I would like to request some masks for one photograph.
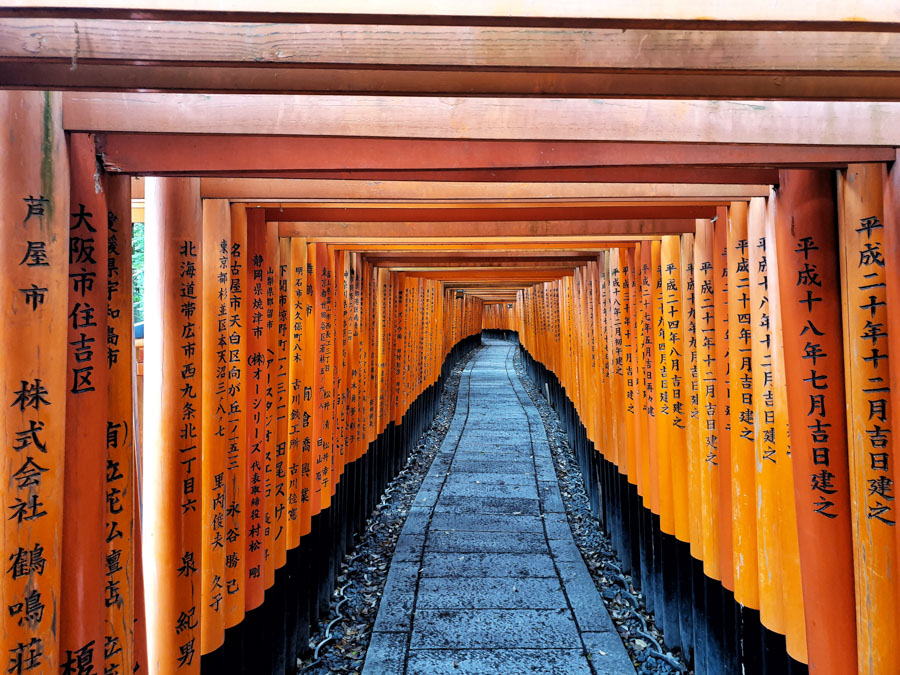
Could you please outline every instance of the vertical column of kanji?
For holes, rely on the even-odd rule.
[[[279,500],[280,512],[276,510],[276,542],[282,542],[277,550],[285,549],[285,563],[287,549],[295,548],[299,543],[299,538],[292,540],[292,532],[296,532],[297,513],[291,518],[291,510],[297,503],[297,493],[291,492],[291,468],[296,458],[292,458],[289,446],[289,408],[290,386],[289,372],[290,352],[290,328],[291,324],[290,311],[291,239],[286,237],[279,239],[279,259],[277,285],[277,313],[276,392],[275,420],[276,424],[276,476],[277,482],[276,495]],[[299,463],[295,463],[296,471],[299,472]],[[296,499],[291,499],[292,493]]]
[[[228,332],[229,306],[228,300],[231,239],[230,207],[227,200],[203,200],[202,302],[201,306],[202,332],[201,363],[205,376],[201,384],[202,428],[201,432],[202,478],[201,505],[202,523],[201,622],[201,654],[210,653],[223,644],[225,623],[225,563],[226,471],[228,446],[226,417],[229,408],[228,385]]]
[[[335,428],[336,470],[335,482],[339,482],[343,477],[345,467],[350,460],[349,397],[350,380],[348,376],[350,326],[349,321],[349,257],[345,251],[335,250],[335,280],[334,297],[335,309],[334,314],[335,328],[334,333],[336,357],[335,362],[336,367],[334,388],[336,424]]]
[[[661,263],[661,240],[655,240],[651,243],[650,260],[650,305],[651,327],[649,333],[651,344],[651,376],[654,397],[649,408],[654,441],[650,449],[651,510],[660,517],[660,529],[669,534],[673,533],[674,525],[672,518],[672,498],[670,478],[671,472],[669,449],[667,442],[667,425],[663,416],[662,409],[667,394],[666,389],[668,372],[665,366],[666,358],[663,323],[663,305]]]
[[[644,494],[645,476],[644,469],[646,453],[647,430],[646,391],[644,385],[645,368],[643,359],[644,333],[643,271],[641,262],[643,243],[639,242],[635,246],[633,256],[633,268],[632,307],[634,318],[634,397],[636,413],[635,424],[635,446],[634,481],[639,498],[643,498]]]
[[[754,337],[752,326],[747,230],[748,202],[733,202],[729,208],[727,264],[729,280],[728,295],[729,357],[731,440],[732,538],[735,600],[743,605],[758,609],[758,586],[756,544],[756,504],[752,348]]]
[[[790,439],[787,403],[787,380],[785,370],[783,344],[783,326],[781,309],[780,272],[778,268],[778,248],[775,235],[776,193],[774,188],[770,188],[770,193],[766,203],[766,265],[772,362],[772,389],[774,402],[774,424],[776,457],[774,487],[776,493],[781,547],[781,565],[783,570],[782,599],[787,653],[803,664],[807,662],[806,632],[803,602],[796,505],[794,493],[793,461],[790,454]]]
[[[899,150],[890,171],[885,166],[882,172],[884,184],[885,259],[886,295],[888,306],[889,343],[895,355],[900,352],[900,304],[900,249],[900,187],[900,152]],[[900,358],[895,358],[890,361],[891,381],[900,382]],[[900,423],[900,406],[892,406],[892,421],[896,429]],[[900,531],[897,535],[898,553],[900,555]]]
[[[106,195],[98,171],[93,135],[75,134],[70,137],[69,156],[71,179],[68,288],[69,307],[66,413],[66,451],[61,573],[64,580],[60,602],[60,648],[61,668],[80,662],[99,670],[104,660],[101,644],[104,640],[105,598],[115,603],[121,595],[115,583],[107,587],[103,552],[106,546],[104,534],[106,485],[96,477],[105,475],[108,365],[105,350],[107,331],[107,264],[104,255],[108,239]],[[36,494],[14,513],[17,523],[42,511]],[[30,465],[24,470],[38,482],[42,471]],[[12,476],[20,484],[30,484],[17,473]],[[114,505],[121,499],[114,492],[110,497]]]
[[[656,439],[654,362],[653,352],[654,332],[652,295],[655,282],[652,254],[654,245],[652,241],[644,241],[641,250],[642,284],[641,289],[643,327],[642,334],[642,357],[641,361],[643,373],[642,377],[644,392],[644,419],[646,423],[644,437],[646,441],[641,464],[641,472],[643,479],[643,489],[644,507],[658,514],[658,496],[656,475],[657,469],[655,451]]]
[[[720,436],[718,414],[717,348],[718,336],[716,332],[714,282],[714,227],[710,221],[698,219],[695,224],[694,261],[694,298],[696,315],[698,403],[700,416],[698,446],[695,450],[698,459],[699,487],[701,495],[701,511],[703,524],[702,545],[702,557],[705,575],[715,580],[720,580],[719,529],[718,520],[721,515],[718,486],[719,457],[718,450]]]
[[[310,398],[307,402],[304,395],[304,410],[302,426],[304,436],[310,439],[310,501],[309,512],[311,518],[320,514],[322,507],[322,448],[317,429],[321,429],[321,423],[317,418],[321,416],[319,409],[321,402],[321,395],[318,388],[320,382],[319,369],[319,353],[321,313],[318,308],[318,300],[320,292],[320,277],[317,270],[317,244],[308,242],[306,258],[306,286],[307,321],[306,326],[307,334],[305,343],[307,350],[304,371],[308,379],[304,386],[310,386]]]
[[[897,470],[891,426],[891,381],[889,375],[889,356],[884,249],[884,211],[882,170],[880,165],[852,165],[839,174],[838,189],[844,317],[844,347],[852,522],[854,529],[857,610],[858,668],[860,672],[873,673],[897,672],[900,668],[900,654],[893,645],[900,630],[897,584],[894,573],[897,569],[896,522],[894,475]],[[829,499],[827,490],[832,489],[830,471],[820,470],[812,475],[813,487]],[[821,378],[816,384],[820,390],[833,385]]]
[[[703,531],[705,523],[702,513],[702,495],[700,479],[700,471],[703,466],[702,445],[700,431],[700,418],[697,343],[697,316],[695,308],[695,276],[694,257],[695,237],[694,233],[685,233],[680,238],[681,260],[681,271],[680,286],[682,301],[682,328],[684,393],[685,437],[685,456],[687,477],[690,555],[697,560],[703,560]]]
[[[667,353],[666,365],[668,369],[668,412],[664,416],[669,425],[667,433],[671,465],[671,482],[674,531],[676,538],[684,542],[690,542],[688,474],[689,462],[686,445],[686,410],[684,348],[682,333],[684,318],[682,303],[682,269],[680,236],[670,235],[662,237],[661,252],[664,345]]]
[[[601,425],[604,430],[604,437],[598,449],[606,459],[610,459],[610,444],[609,437],[612,424],[611,406],[609,400],[609,377],[608,356],[606,287],[605,256],[599,256],[594,264],[596,321],[597,332],[599,339],[598,347],[599,353],[599,399],[601,403],[602,416],[600,420]]]
[[[348,393],[348,420],[347,424],[348,442],[348,462],[355,462],[361,454],[361,449],[359,445],[359,437],[362,427],[360,423],[359,406],[362,400],[360,389],[360,377],[365,364],[359,352],[359,340],[360,332],[358,306],[359,301],[357,284],[358,276],[356,268],[357,262],[356,254],[352,252],[347,252],[347,282],[346,289],[348,344],[345,371]],[[350,499],[355,501],[356,495],[351,494]],[[350,490],[356,490],[356,486],[351,486]]]
[[[733,544],[732,539],[731,432],[731,386],[729,376],[730,365],[729,316],[729,267],[728,263],[729,235],[729,209],[720,207],[717,211],[717,218],[714,228],[714,247],[713,256],[716,350],[715,368],[717,389],[716,394],[717,434],[718,447],[715,473],[718,477],[718,484],[714,489],[718,490],[718,534],[720,579],[724,588],[733,592],[734,586],[734,567],[732,557]]]
[[[379,370],[378,347],[378,317],[376,313],[377,297],[376,268],[365,260],[363,269],[364,307],[364,314],[367,336],[367,349],[369,354],[368,381],[368,392],[369,400],[368,411],[369,419],[367,443],[373,443],[380,432],[378,417],[378,374]],[[370,473],[367,480],[372,481]]]
[[[585,416],[590,422],[595,449],[600,447],[603,431],[600,421],[599,379],[598,370],[596,320],[595,286],[592,265],[595,263],[589,262],[581,268],[583,283],[583,308],[587,343],[586,346],[587,354],[585,371],[587,380],[585,384],[592,402],[589,409],[585,411]],[[527,292],[529,298],[533,292],[530,288]]]
[[[385,360],[386,341],[385,326],[387,279],[388,271],[382,268],[374,268],[375,317],[376,345],[377,399],[377,425],[378,433],[382,432],[389,421],[388,412],[388,378]]]
[[[390,276],[392,283],[391,304],[392,310],[390,328],[394,330],[393,341],[393,349],[389,354],[390,369],[392,381],[391,396],[391,408],[392,414],[391,421],[399,425],[401,420],[402,391],[404,374],[402,357],[405,339],[403,297],[404,299],[404,275],[392,272]]]
[[[264,209],[247,209],[247,267],[246,320],[247,324],[246,361],[247,366],[245,400],[247,462],[246,479],[245,582],[245,610],[249,611],[261,605],[264,600],[266,556],[266,445],[265,441],[267,357],[268,338],[265,315],[267,231]]]
[[[612,387],[615,416],[616,445],[617,465],[620,473],[627,474],[628,468],[627,458],[626,419],[624,385],[624,367],[622,334],[623,330],[622,324],[621,255],[622,249],[614,248],[609,251],[610,259],[610,311],[612,322],[610,335],[612,346]]]
[[[595,373],[596,361],[594,357],[595,339],[592,322],[593,316],[593,309],[590,297],[591,281],[588,266],[584,265],[577,269],[581,280],[578,312],[581,326],[582,342],[580,357],[582,364],[582,386],[586,400],[586,408],[581,413],[582,419],[589,430],[589,437],[595,448],[599,445],[600,433],[597,423],[597,417],[595,413],[598,404]]]
[[[315,297],[315,373],[314,396],[316,405],[315,409],[313,435],[316,451],[316,478],[319,489],[320,510],[329,509],[332,494],[333,440],[333,364],[334,356],[332,326],[332,285],[333,276],[330,256],[325,243],[317,243],[312,245],[315,249],[315,272],[316,276]]]
[[[3,300],[4,319],[0,324],[0,383],[4,411],[0,418],[3,440],[0,500],[3,528],[2,609],[0,613],[0,654],[8,674],[59,672],[58,620],[65,435],[65,403],[67,384],[66,345],[69,221],[69,175],[62,121],[61,94],[45,92],[5,92],[0,92],[0,170],[0,253],[4,271],[0,278],[0,296]]]
[[[247,220],[246,209],[242,204],[231,205],[230,216],[231,227],[230,234],[227,342],[227,392],[229,404],[226,419],[227,456],[226,471],[225,546],[225,628],[231,628],[243,620],[245,611],[246,540],[247,490],[247,350],[247,236]]]
[[[751,326],[753,336],[751,341],[755,489],[754,500],[756,511],[758,585],[760,620],[770,630],[784,634],[783,575],[781,536],[781,520],[776,469],[779,460],[788,461],[783,447],[779,456],[776,441],[772,351],[774,324],[769,297],[771,293],[777,293],[777,287],[771,284],[768,265],[769,246],[766,230],[767,215],[765,198],[755,197],[749,203],[747,237]]]
[[[775,216],[776,256],[780,281],[779,288],[790,439],[809,665],[813,673],[848,673],[857,668],[854,577],[844,388],[841,301],[833,176],[830,171],[781,171]],[[872,348],[884,345],[884,336],[872,336]]]
[[[626,254],[628,289],[628,306],[629,326],[628,330],[630,349],[628,356],[628,368],[626,372],[629,380],[628,403],[631,410],[628,456],[628,482],[639,489],[641,482],[641,462],[644,444],[643,423],[643,388],[641,384],[641,357],[640,254],[640,243],[627,250]],[[638,546],[636,541],[633,545]]]
[[[634,485],[636,481],[637,446],[639,442],[638,419],[636,393],[637,362],[635,348],[636,343],[634,253],[634,248],[622,248],[620,252],[622,263],[621,283],[622,287],[621,301],[622,305],[622,340],[625,416],[625,425],[627,476],[628,483]]]
[[[289,315],[290,322],[289,339],[288,461],[289,470],[288,503],[289,547],[298,545],[301,537],[311,533],[310,506],[311,455],[312,449],[309,431],[310,425],[308,416],[312,414],[308,408],[312,398],[312,388],[305,369],[308,361],[307,344],[308,321],[306,286],[309,280],[306,273],[307,259],[307,247],[305,239],[293,237],[290,241]]]
[[[278,354],[280,337],[279,333],[278,300],[280,281],[280,248],[277,222],[266,222],[265,296],[266,359],[265,400],[266,510],[265,528],[267,546],[265,580],[265,589],[271,588],[275,580],[275,570],[284,566],[286,559],[286,539],[285,522],[286,494],[284,488],[284,447],[278,447],[278,409],[279,367]]]
[[[278,264],[277,224],[265,222],[266,229],[263,268],[264,302],[264,339],[263,350],[265,367],[263,375],[263,407],[264,489],[266,507],[263,513],[263,531],[265,539],[265,564],[263,569],[264,587],[267,590],[273,586],[277,564],[275,534],[277,529],[274,525],[277,500],[275,471],[276,457],[276,438],[274,421],[275,413],[275,353],[277,336],[275,323],[276,305],[276,271]]]
[[[345,414],[345,378],[344,369],[346,344],[344,294],[344,252],[328,247],[333,259],[332,315],[333,337],[333,354],[332,369],[333,375],[331,388],[332,396],[332,409],[333,439],[332,452],[333,456],[332,487],[336,488],[342,477],[342,466],[346,451]]]
[[[123,175],[108,175],[105,180],[107,197],[107,264],[108,276],[107,363],[109,368],[106,452],[106,590],[106,629],[104,643],[104,669],[110,673],[124,673],[133,668],[135,656],[134,641],[135,597],[140,587],[135,582],[135,542],[138,535],[134,532],[135,514],[135,442],[133,380],[132,230],[130,177]]]
[[[202,380],[200,299],[202,295],[201,254],[202,223],[199,178],[147,178],[145,182],[146,225],[145,252],[145,343],[143,457],[143,518],[145,591],[150,601],[147,623],[148,660],[150,673],[199,673],[201,577],[201,510],[198,506],[201,493],[201,425],[200,388]]]
[[[598,364],[596,356],[597,340],[595,329],[595,309],[593,299],[594,286],[589,262],[580,268],[582,282],[581,287],[582,300],[580,310],[582,318],[584,336],[583,371],[585,393],[588,398],[587,409],[583,411],[582,418],[589,427],[595,450],[600,447],[600,441],[603,432],[599,424],[599,415],[597,409],[599,405],[599,393],[597,371]]]

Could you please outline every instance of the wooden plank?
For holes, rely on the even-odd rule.
[[[364,203],[350,207],[346,205],[324,206],[272,206],[265,209],[267,222],[328,222],[351,226],[351,222],[368,223],[386,223],[399,221],[441,223],[449,230],[458,227],[465,227],[464,223],[492,221],[500,226],[511,221],[545,221],[551,224],[561,221],[599,221],[637,219],[690,219],[715,216],[716,202],[688,202],[658,203],[652,202],[582,204],[545,206],[540,204],[526,205],[508,204],[495,209],[488,206],[448,205],[441,207],[412,206],[403,209],[400,205],[371,205]]]
[[[808,75],[795,73],[781,74],[709,73],[607,72],[522,72],[471,70],[338,69],[321,67],[297,68],[259,68],[251,66],[187,68],[181,65],[148,64],[127,66],[79,62],[76,70],[71,71],[71,63],[8,61],[0,73],[0,88],[108,91],[149,91],[179,93],[330,94],[529,96],[726,99],[835,100],[897,101],[900,96],[900,84],[894,75],[846,73]]]
[[[370,4],[360,0],[311,0],[303,4],[304,13],[298,13],[296,4],[285,0],[258,0],[250,10],[242,0],[199,0],[187,12],[178,0],[71,0],[66,4],[67,14],[78,16],[130,16],[134,13],[146,18],[177,18],[235,20],[262,17],[280,21],[302,20],[313,15],[321,15],[327,20],[344,16],[384,21],[384,15],[400,15],[406,23],[483,22],[497,20],[511,23],[532,22],[549,22],[554,25],[570,21],[587,21],[600,25],[669,24],[675,22],[686,22],[690,25],[732,21],[741,26],[760,24],[775,27],[798,23],[814,26],[835,25],[851,30],[864,30],[867,23],[900,23],[900,8],[875,0],[861,0],[854,5],[852,14],[848,14],[845,3],[838,0],[821,0],[813,5],[787,5],[777,0],[766,0],[752,4],[723,4],[715,0],[656,0],[624,5],[611,0],[589,2],[585,0],[537,0],[533,2],[511,4],[503,1],[461,0],[450,7],[436,0],[425,3],[408,0],[385,0],[378,4],[378,12],[373,12]],[[59,0],[10,0],[7,11],[26,16],[42,15],[44,9],[60,16]]]
[[[456,182],[478,180],[449,170],[476,169],[498,170],[556,168],[567,182],[584,183],[604,182],[595,174],[580,172],[601,167],[615,167],[618,174],[622,167],[844,166],[850,162],[892,161],[893,155],[889,148],[830,145],[741,144],[655,143],[600,141],[455,140],[384,138],[348,138],[304,136],[204,135],[168,133],[165,137],[139,133],[108,133],[97,137],[106,171],[137,174],[188,173],[202,175],[255,174],[272,179],[278,173],[377,171],[447,171],[448,175],[432,180]],[[292,194],[277,194],[285,183],[271,183],[277,190],[270,195],[264,191],[249,198],[287,198]],[[503,182],[503,174],[487,173],[483,181],[491,183]],[[241,193],[221,194],[203,192],[205,197],[242,197]],[[411,180],[402,173],[395,179],[386,173],[380,181]],[[612,177],[607,181],[617,183],[628,182],[628,178]],[[528,182],[527,177],[513,173],[515,182]],[[772,180],[742,182],[759,184],[778,181]],[[227,184],[210,181],[210,186]],[[727,179],[719,183],[736,183]]]
[[[258,202],[274,200],[287,202],[297,200],[364,200],[369,203],[384,202],[390,200],[424,200],[441,202],[503,199],[506,203],[527,200],[612,200],[651,199],[684,200],[726,200],[768,195],[768,187],[764,185],[710,185],[634,183],[503,183],[412,181],[366,181],[213,178],[202,178],[201,183],[201,195],[205,198],[239,200]]]
[[[186,66],[209,65],[254,66],[258,73],[266,66],[370,68],[381,66],[421,70],[442,69],[538,69],[542,71],[661,70],[671,73],[682,71],[773,72],[897,72],[900,61],[900,34],[889,32],[813,31],[803,32],[717,30],[638,30],[468,26],[423,26],[346,24],[197,22],[52,18],[8,18],[0,27],[0,60],[60,61],[81,66],[81,62],[144,65],[155,62]]]
[[[567,236],[630,235],[673,233],[692,231],[695,221],[688,218],[669,219],[546,221],[509,221],[505,222],[483,221],[461,223],[439,222],[340,222],[297,222],[283,221],[279,223],[279,236],[332,237],[363,237],[367,236],[386,237],[513,237]]]
[[[213,170],[188,172],[180,171],[141,172],[141,175],[234,175],[247,177],[309,179],[325,179],[369,181],[414,181],[547,182],[670,183],[701,184],[777,184],[778,174],[777,169],[750,167],[720,167],[644,166],[574,168],[570,167],[535,168],[439,170],[358,170],[342,171],[225,171],[220,174]],[[848,162],[842,162],[838,166],[845,166]]]
[[[233,134],[381,137],[678,142],[819,145],[871,145],[894,146],[900,144],[900,128],[894,123],[900,111],[900,103],[754,101],[756,102],[612,99],[434,98],[429,97],[268,95],[257,96],[174,94],[161,98],[158,94],[65,92],[64,97],[64,126],[68,131]]]

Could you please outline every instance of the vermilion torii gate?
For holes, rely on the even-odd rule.
[[[838,2],[798,9],[765,2],[756,9],[658,1],[637,8],[536,2],[512,14],[481,2],[427,13],[398,0],[376,12],[348,1],[295,9],[273,0],[248,9],[237,3],[199,3],[190,12],[168,2],[12,3],[0,9],[0,215],[6,319],[1,325],[4,544],[0,651],[8,673],[290,672],[313,624],[328,605],[337,563],[432,414],[448,366],[476,343],[481,329],[516,331],[533,376],[545,382],[568,426],[598,511],[671,644],[690,654],[697,673],[788,668],[827,673],[896,673],[900,597],[891,393],[896,371],[899,197],[898,9],[877,1],[859,5],[851,22]],[[131,207],[140,203],[146,225],[146,319],[141,380],[132,326]]]

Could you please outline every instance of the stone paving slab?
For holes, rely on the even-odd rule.
[[[581,649],[505,649],[501,650],[487,649],[467,650],[410,650],[407,671],[407,675],[484,675],[488,673],[507,675],[531,674],[574,675],[591,675],[592,671],[588,665]]]
[[[440,496],[481,497],[488,493],[492,497],[521,498],[538,499],[538,492],[534,482],[530,485],[490,484],[471,482],[448,481],[444,485]]]
[[[540,516],[520,515],[460,514],[449,512],[435,512],[431,521],[431,530],[439,532],[456,530],[474,532],[499,532],[506,533],[521,532],[542,533],[545,519]]]
[[[551,557],[547,552],[541,553],[435,553],[427,552],[423,557],[421,572],[421,577],[470,577],[474,576],[485,577],[558,577]]]
[[[548,550],[547,542],[543,532],[528,533],[518,532],[477,532],[452,530],[442,531],[431,528],[425,550],[430,553],[538,553],[545,554]]]
[[[506,460],[500,463],[493,459],[488,459],[481,457],[470,459],[457,457],[453,463],[453,470],[468,473],[488,473],[495,474],[501,471],[506,475],[517,474],[523,474],[532,477],[534,469],[532,457],[523,457]]]
[[[543,423],[512,368],[513,349],[507,342],[489,342],[462,373],[455,416],[400,534],[363,670],[365,675],[429,673],[557,673],[569,675],[634,674],[634,669],[573,540],[565,514]]]
[[[517,497],[513,498],[497,497],[469,497],[449,495],[442,496],[435,506],[435,510],[457,513],[482,514],[529,515],[540,515],[540,504],[538,498],[525,498]]]
[[[530,466],[528,473],[519,472],[509,473],[499,472],[495,462],[494,472],[467,472],[455,467],[453,473],[446,478],[445,487],[460,485],[490,485],[493,493],[493,487],[508,485],[520,486],[524,485],[534,487],[536,482]]]
[[[466,609],[566,609],[567,603],[558,578],[468,577],[463,585],[456,578],[422,578],[419,583],[417,602],[417,609],[436,609],[441,608]]]
[[[544,610],[536,609],[502,610],[489,609],[479,610],[459,610],[437,609],[433,610],[417,610],[414,619],[410,648],[492,648],[497,649],[521,647],[530,648],[578,648],[583,646],[578,631],[570,613],[565,609]]]

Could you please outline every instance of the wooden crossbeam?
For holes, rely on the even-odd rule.
[[[64,96],[64,126],[68,131],[283,135],[428,138],[616,141],[894,146],[900,145],[900,103],[868,102],[715,101],[707,102],[673,100],[597,99],[454,98],[365,96],[252,96],[187,94],[97,93],[65,92]]]
[[[153,90],[186,92],[349,93],[474,95],[833,99],[897,100],[900,96],[897,74],[900,58],[900,35],[891,32],[715,30],[608,29],[470,26],[423,26],[346,24],[194,22],[55,18],[9,18],[0,25],[0,86],[113,91]]]
[[[69,63],[12,61],[4,63],[0,73],[0,88],[111,91],[298,94],[355,94],[477,96],[532,96],[725,99],[842,100],[893,101],[900,99],[900,83],[895,75],[838,73],[829,75],[785,74],[705,73],[669,74],[634,72],[564,72],[560,73],[458,70],[449,72],[438,70],[424,71],[315,68],[271,68],[208,66],[201,68],[153,64],[139,67],[89,63],[81,62],[73,72]]]
[[[503,181],[502,172],[514,169],[556,169],[568,181],[579,181],[578,171],[593,171],[597,167],[720,167],[749,166],[756,167],[845,166],[849,163],[892,161],[893,155],[891,148],[838,145],[789,145],[786,138],[766,145],[631,142],[569,142],[508,140],[454,140],[379,138],[268,137],[255,135],[133,134],[105,134],[97,140],[105,170],[133,174],[250,175],[257,173],[271,179],[273,174],[325,171],[386,171],[378,180],[391,180],[390,172],[483,170],[489,181]],[[288,183],[272,183],[271,194],[240,195],[253,184],[222,180],[205,182],[207,197],[287,198]],[[470,180],[447,174],[440,181]],[[596,182],[605,180],[596,175],[580,180]],[[530,180],[519,172],[513,180],[519,182]]]
[[[308,0],[300,6],[288,0],[258,0],[250,5],[243,0],[195,0],[187,10],[180,0],[68,0],[63,8],[58,0],[9,0],[4,14],[20,16],[65,16],[123,18],[135,16],[152,19],[183,20],[265,20],[291,22],[306,20],[333,21],[340,17],[367,23],[383,23],[386,15],[403,24],[449,24],[468,23],[510,25],[602,25],[619,27],[641,25],[705,26],[723,24],[739,28],[758,26],[781,28],[797,24],[809,28],[833,26],[844,30],[889,29],[900,23],[900,6],[881,0],[857,0],[850,11],[843,0],[820,0],[814,3],[785,3],[778,0],[763,0],[752,3],[723,3],[716,0],[645,0],[639,3],[622,3],[615,0],[535,0],[513,3],[500,0],[462,0],[452,3],[409,0],[383,0],[375,6],[364,0]]]
[[[514,237],[546,237],[577,236],[592,237],[602,235],[647,235],[670,234],[695,231],[695,218],[654,219],[629,220],[511,221],[431,222],[279,222],[279,236],[292,236],[356,239],[365,237],[446,238],[454,237],[467,239],[471,238],[497,237],[501,241],[514,241]]]
[[[553,202],[568,200],[584,201],[665,200],[730,201],[768,195],[770,189],[765,185],[713,185],[625,183],[503,183],[415,181],[358,181],[205,178],[201,180],[201,195],[206,198],[253,202],[275,201],[279,202],[357,200],[373,203],[426,201],[431,203],[484,202],[501,199],[507,203],[540,201]],[[133,178],[133,186],[141,185],[137,190],[133,187],[132,195],[142,194],[142,180]]]
[[[352,227],[352,223],[425,222],[449,224],[444,229],[449,232],[454,228],[449,223],[479,222],[542,221],[608,221],[612,220],[713,218],[716,214],[716,202],[611,202],[594,204],[555,204],[551,206],[540,205],[497,204],[492,206],[462,204],[454,205],[398,207],[392,204],[384,204],[381,209],[365,203],[351,207],[344,205],[338,206],[270,207],[265,209],[267,222],[299,222],[303,221],[341,223]]]

